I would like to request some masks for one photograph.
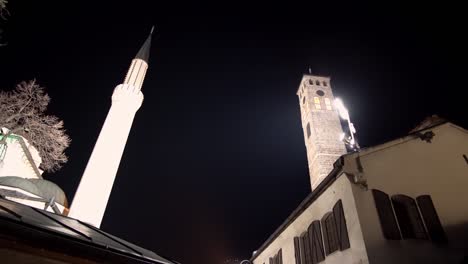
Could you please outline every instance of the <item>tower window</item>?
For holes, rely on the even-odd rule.
[[[331,103],[329,98],[325,98],[324,101],[325,99],[325,103],[327,110],[332,110]]]
[[[311,135],[311,132],[310,123],[307,123],[306,129],[307,137],[308,139]]]
[[[322,90],[318,90],[317,89],[316,94],[320,96],[324,96],[325,94]]]
[[[303,102],[301,103],[305,104],[306,99],[305,95],[303,98]]]
[[[312,79],[309,79],[309,84],[311,85],[315,84],[314,83]]]
[[[327,82],[325,81],[322,82],[323,86],[327,87],[325,86],[327,86]]]
[[[320,85],[320,81],[316,80],[315,83],[315,84],[319,86]]]
[[[317,109],[321,109],[320,100],[318,97],[314,97],[314,102],[316,110]]]

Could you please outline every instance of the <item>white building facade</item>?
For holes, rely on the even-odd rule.
[[[468,216],[468,208],[463,203],[468,200],[468,182],[468,131],[451,123],[434,118],[404,137],[376,146],[346,154],[337,159],[329,173],[316,184],[311,180],[313,189],[311,193],[272,235],[255,252],[250,261],[256,264],[362,263],[462,263],[468,259]],[[315,105],[314,97],[307,99]],[[306,75],[304,79],[317,77]],[[323,129],[329,133],[336,131]],[[307,147],[308,155],[311,147]],[[331,123],[324,123],[325,127]]]
[[[66,196],[59,186],[42,178],[43,171],[39,168],[42,160],[36,148],[25,138],[19,135],[8,133],[8,128],[1,128],[0,139],[2,142],[0,145],[0,195],[4,198],[37,208],[60,214],[67,214],[68,210],[68,202]]]

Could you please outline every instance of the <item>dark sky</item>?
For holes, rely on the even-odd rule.
[[[67,152],[70,160],[59,172],[45,176],[61,186],[71,201],[110,105],[110,97],[115,86],[122,82],[131,61],[154,23],[158,30],[153,42],[147,76],[143,87],[144,103],[136,115],[101,228],[124,239],[184,263],[216,264],[229,256],[248,258],[297,206],[310,190],[298,101],[295,94],[303,73],[310,67],[314,74],[331,76],[334,91],[348,106],[362,146],[369,146],[402,136],[426,116],[438,114],[468,128],[466,116],[466,42],[463,38],[468,24],[460,6],[421,4],[374,1],[379,3],[310,2],[306,5],[285,1],[278,5],[272,1],[261,4],[219,1],[215,4],[184,4],[179,2],[170,6],[164,1],[18,1],[10,0],[10,18],[2,25],[8,46],[0,48],[0,89],[12,89],[19,81],[35,78],[45,87],[52,98],[49,112],[62,118],[73,141]]]

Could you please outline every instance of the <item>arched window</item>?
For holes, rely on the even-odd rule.
[[[348,233],[343,207],[341,199],[339,200],[338,200],[333,208],[333,213],[335,220],[337,235],[339,243],[340,249],[340,250],[344,250],[345,249],[350,248],[350,245]]]
[[[321,221],[323,230],[323,236],[326,254],[328,255],[339,249],[339,244],[338,237],[336,229],[336,225],[334,216],[332,212],[327,212],[329,213],[325,214]]]
[[[316,85],[320,85],[320,81],[318,80],[316,80],[315,83]]]
[[[329,98],[325,98],[324,101],[325,99],[325,103],[327,110],[332,110],[332,107],[331,102]]]
[[[314,83],[312,79],[309,79],[309,84],[311,85],[315,84]]]
[[[310,241],[311,249],[311,263],[314,264],[318,263],[325,259],[325,255],[324,253],[322,235],[320,222],[321,221],[317,220],[312,222],[308,228],[309,237]]]
[[[404,195],[394,195],[391,199],[400,228],[403,239],[427,239],[427,238],[423,223],[416,204],[413,198]]]
[[[372,191],[377,211],[382,229],[385,238],[392,240],[400,240],[401,238],[400,232],[396,221],[391,202],[389,196],[385,193],[379,190],[373,189]]]
[[[321,109],[321,106],[319,97],[314,97],[314,102],[316,109]]]
[[[420,211],[425,223],[427,230],[432,241],[439,244],[446,244],[448,241],[445,233],[432,201],[431,197],[428,195],[423,195],[416,198]]]

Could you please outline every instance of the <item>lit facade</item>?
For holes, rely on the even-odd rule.
[[[302,125],[304,134],[304,138],[307,154],[309,173],[312,190],[316,188],[325,177],[326,177],[333,167],[333,163],[342,155],[346,153],[346,148],[344,144],[340,139],[340,136],[343,132],[340,122],[338,112],[333,105],[334,97],[330,82],[330,78],[310,75],[304,75],[301,81],[297,94],[299,98]]]
[[[2,128],[2,134],[0,134],[0,141],[6,136],[4,143],[0,145],[0,194],[3,198],[36,208],[45,210],[59,214],[67,214],[68,210],[68,202],[66,196],[59,186],[49,181],[42,178],[43,171],[39,168],[42,160],[36,148],[25,138],[19,135],[7,133],[8,128]]]
[[[112,97],[112,104],[98,138],[81,180],[70,209],[70,216],[98,227],[100,227],[120,162],[133,121],[135,114],[140,107],[143,101],[143,96],[141,89],[148,66],[149,51],[151,43],[151,33],[131,64],[123,84],[118,85],[114,90]]]
[[[335,161],[325,177],[321,179],[304,200],[283,223],[255,252],[251,260],[254,264],[273,263],[302,264],[329,263],[408,263],[462,263],[468,259],[468,245],[468,208],[462,203],[468,199],[466,189],[468,182],[468,131],[451,123],[433,117],[426,120],[419,126],[404,137],[378,145],[343,155]],[[336,136],[333,130],[319,130],[319,133],[331,133]],[[329,123],[325,121],[324,126],[328,127]]]

